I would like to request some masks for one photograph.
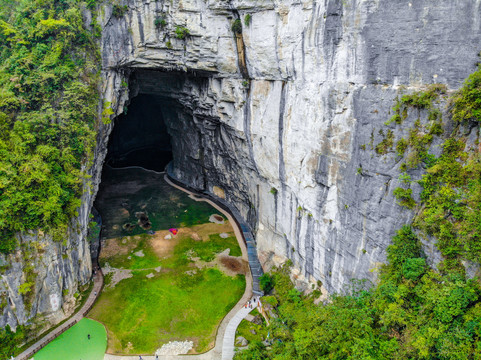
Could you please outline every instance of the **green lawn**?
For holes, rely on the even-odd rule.
[[[106,331],[103,325],[93,320],[84,318],[53,341],[37,353],[35,354],[34,359],[39,360],[103,360],[107,344],[107,340]],[[87,338],[90,333],[90,339]]]
[[[243,276],[231,277],[225,275],[216,269],[204,269],[194,276],[187,275],[177,272],[158,274],[150,280],[144,276],[149,272],[143,271],[136,272],[132,278],[122,280],[114,289],[109,289],[102,293],[99,300],[89,316],[105,324],[109,332],[109,349],[115,353],[132,354],[151,354],[163,344],[173,340],[192,340],[195,344],[195,349],[199,352],[207,350],[214,339],[216,327],[220,321],[242,296],[245,286],[245,280]],[[129,341],[132,345],[129,350]]]
[[[121,281],[113,287],[105,287],[89,316],[105,325],[108,333],[108,352],[116,354],[152,354],[165,343],[175,340],[193,340],[195,352],[205,352],[213,346],[217,327],[222,319],[243,295],[245,288],[245,275],[228,276],[219,269],[215,261],[216,255],[229,248],[231,256],[242,256],[241,250],[229,224],[206,224],[210,215],[219,213],[205,202],[197,202],[165,183],[163,177],[137,169],[111,171],[99,205],[110,243],[101,255],[101,264],[109,263],[113,268],[132,269],[132,277]],[[163,235],[149,235],[139,227],[129,233],[117,226],[127,219],[126,212],[121,213],[119,203],[131,213],[142,210],[148,214],[155,230],[165,230],[174,226],[182,227],[182,232],[170,240],[165,240]],[[159,255],[159,244],[170,246],[167,254]],[[219,237],[222,232],[228,233],[227,239]],[[113,184],[114,189],[108,189],[109,183]],[[153,274],[153,278],[146,278],[147,274]],[[140,250],[144,256],[136,256]],[[127,188],[123,194],[121,188]]]

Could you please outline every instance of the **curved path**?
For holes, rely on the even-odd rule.
[[[241,308],[231,319],[228,324],[225,333],[223,341],[222,352],[222,360],[231,360],[235,353],[235,336],[237,328],[242,320],[254,309],[258,306],[259,301],[258,300],[252,308],[246,307]]]
[[[190,355],[160,355],[157,357],[154,355],[142,355],[142,360],[172,360],[187,359],[198,360],[231,359],[234,355],[234,340],[237,327],[241,320],[253,309],[243,307],[251,298],[253,294],[252,284],[253,284],[251,272],[246,272],[246,288],[243,296],[234,307],[224,318],[221,322],[217,330],[214,348],[202,354]],[[190,198],[196,201],[204,201],[208,203],[221,213],[226,216],[233,228],[234,232],[242,251],[242,258],[246,261],[250,260],[247,247],[244,241],[243,233],[236,220],[229,212],[225,210],[213,201],[188,190],[182,186],[173,183],[169,177],[165,175],[164,180],[170,185],[188,194]],[[139,355],[129,355],[131,356],[106,354],[105,353],[104,360],[139,360]]]
[[[37,352],[48,344],[61,334],[81,320],[90,310],[99,295],[103,285],[103,276],[101,271],[97,271],[96,275],[94,277],[94,286],[85,303],[77,313],[70,318],[64,323],[51,332],[46,335],[28,348],[20,354],[15,357],[16,360],[26,360],[30,358]]]
[[[251,299],[253,294],[258,296],[263,294],[259,287],[259,277],[263,274],[257,255],[254,239],[246,224],[233,217],[230,212],[226,210],[210,199],[203,197],[173,182],[169,176],[165,175],[166,182],[172,186],[186,193],[196,201],[205,201],[226,216],[233,228],[237,239],[242,251],[242,258],[248,262],[250,271],[246,273],[246,288],[243,296],[235,306],[224,318],[218,328],[214,348],[204,354],[190,355],[183,355],[141,356],[145,360],[177,360],[181,358],[187,359],[204,360],[220,359],[225,360],[231,360],[234,355],[235,334],[239,324],[257,305],[252,308],[245,307],[246,303]],[[54,339],[83,318],[90,310],[99,295],[103,285],[103,275],[99,270],[94,279],[94,286],[86,302],[78,312],[63,324],[45,336],[16,357],[15,360],[27,360]],[[104,360],[139,360],[139,355],[129,356],[105,354]]]

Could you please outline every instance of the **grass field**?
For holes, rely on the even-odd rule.
[[[130,270],[129,278],[125,278],[113,286],[106,286],[88,316],[106,325],[108,336],[108,352],[116,354],[152,354],[165,343],[175,340],[183,341],[190,340],[194,342],[194,352],[204,352],[213,346],[217,327],[222,319],[242,296],[245,289],[245,265],[239,257],[242,253],[229,223],[217,224],[208,222],[210,215],[219,213],[205,202],[196,202],[170,186],[159,175],[154,181],[152,174],[139,169],[114,170],[109,176],[98,205],[104,224],[109,231],[100,256],[100,262],[104,267],[107,263],[113,268]],[[118,226],[126,221],[135,222],[129,215],[137,210],[148,214],[155,234],[148,234],[139,227],[129,232]],[[170,227],[179,227],[179,233],[170,239],[165,238]],[[128,189],[127,193],[122,193],[122,182],[118,177],[122,178]],[[111,273],[106,278],[109,284],[115,276]],[[108,188],[111,181],[116,191]],[[164,209],[167,220],[162,218],[164,213],[160,208]],[[237,265],[230,268],[224,264]],[[230,249],[228,257],[225,249]],[[142,176],[148,178],[144,182]]]

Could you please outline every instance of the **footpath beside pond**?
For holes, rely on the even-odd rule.
[[[107,343],[107,334],[104,326],[96,321],[87,318],[83,318],[76,324],[62,334],[34,355],[34,360],[102,360],[104,356]]]
[[[120,169],[105,168],[103,175],[103,182],[96,201],[96,207],[102,216],[103,224],[99,262],[105,277],[105,287],[88,317],[105,324],[108,334],[107,353],[115,355],[186,354],[203,353],[214,347],[217,329],[223,318],[242,298],[246,285],[245,275],[249,270],[246,253],[241,251],[243,240],[236,237],[230,220],[208,202],[194,199],[165,181],[164,174],[133,167]],[[181,342],[183,346],[173,346],[171,342]]]
[[[253,293],[257,296],[259,295],[258,284],[258,278],[262,272],[256,255],[254,260],[253,258],[255,246],[252,236],[245,224],[239,222],[223,207],[208,198],[190,191],[174,183],[165,175],[164,180],[170,185],[183,192],[188,194],[191,199],[197,202],[205,202],[212,206],[227,219],[228,223],[232,225],[232,229],[242,251],[242,259],[249,263],[249,267],[245,272],[245,291],[241,298],[237,303],[221,321],[216,330],[215,341],[213,341],[213,348],[205,353],[189,355],[163,355],[158,357],[159,360],[180,359],[228,359],[232,358],[234,348],[229,345],[232,341],[238,324],[250,310],[245,308],[244,304],[248,302],[252,297]],[[103,280],[102,275],[98,272],[94,288],[86,303],[78,313],[64,324],[43,339],[33,345],[18,357],[16,359],[26,360],[30,356],[56,337],[81,319],[88,312],[95,300],[92,298],[95,292],[99,295]],[[104,360],[138,360],[140,355],[118,355],[104,354]],[[144,360],[152,360],[156,359],[156,355],[141,355]],[[253,289],[253,284],[252,269],[255,273],[255,289]],[[31,355],[25,356],[29,351]]]
[[[80,310],[73,316],[64,323],[54,330],[43,337],[28,348],[20,354],[16,356],[15,360],[25,360],[29,359],[37,352],[43,348],[52,341],[60,335],[83,319],[85,315],[92,307],[96,299],[99,295],[103,285],[103,276],[101,271],[97,271],[96,275],[94,277],[94,285],[92,290],[87,300]]]

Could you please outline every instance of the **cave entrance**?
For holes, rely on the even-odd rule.
[[[121,168],[135,166],[139,166],[149,170],[153,170],[159,172],[163,171],[168,163],[173,159],[171,142],[164,119],[162,110],[164,102],[157,95],[140,93],[133,98],[123,114],[116,118],[114,127],[110,137],[108,148],[108,155],[106,160],[106,164],[114,168]]]

